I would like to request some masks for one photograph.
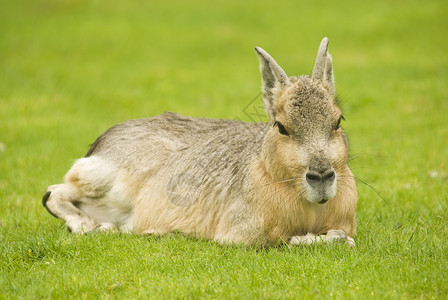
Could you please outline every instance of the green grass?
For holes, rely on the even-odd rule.
[[[439,298],[446,299],[448,289],[448,30],[446,1],[378,1],[360,4],[356,1],[276,1],[169,1],[5,0],[0,7],[0,298],[198,298]],[[258,104],[252,101],[260,91],[258,61],[252,47],[261,46],[274,56],[288,74],[310,73],[319,43],[323,36],[330,37],[330,51],[333,55],[338,95],[342,98],[347,119],[343,124],[351,139],[352,153],[356,158],[351,164],[356,176],[374,186],[386,199],[381,199],[372,189],[358,181],[359,194],[357,247],[277,247],[263,250],[237,246],[225,247],[206,241],[179,236],[161,237],[104,234],[74,235],[67,232],[62,222],[50,216],[41,205],[41,196],[48,185],[59,182],[74,160],[84,155],[90,143],[108,127],[128,119],[155,115],[170,110],[186,115],[255,120],[246,113],[253,113]]]

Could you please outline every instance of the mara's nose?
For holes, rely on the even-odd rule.
[[[329,169],[322,172],[320,172],[309,170],[306,175],[306,179],[309,184],[314,184],[322,182],[327,182],[329,183],[335,180],[335,173],[333,169]]]

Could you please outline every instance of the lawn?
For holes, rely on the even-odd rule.
[[[324,1],[194,1],[4,0],[0,7],[0,298],[359,298],[446,298],[448,291],[448,79],[448,2],[444,1]],[[324,36],[328,36],[334,63],[337,93],[342,100],[345,119],[343,125],[351,140],[352,169],[356,176],[359,195],[357,247],[332,246],[255,248],[239,246],[220,246],[212,242],[181,236],[164,237],[98,233],[83,235],[70,234],[62,222],[54,218],[42,207],[41,198],[48,185],[58,183],[76,158],[82,157],[98,135],[114,124],[130,119],[151,116],[170,111],[197,117],[240,119],[251,122],[266,118],[257,114],[261,81],[254,47],[259,46],[268,51],[289,74],[310,74],[319,43]]]

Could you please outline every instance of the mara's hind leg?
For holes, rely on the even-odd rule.
[[[44,206],[52,215],[65,221],[70,230],[77,233],[93,231],[100,225],[81,208],[91,202],[97,202],[101,200],[112,187],[117,171],[113,165],[98,157],[93,156],[77,160],[73,166],[65,176],[65,183],[50,186],[47,191],[42,200]],[[108,223],[101,227],[108,229],[112,227],[109,221]]]
[[[70,231],[77,233],[93,231],[97,226],[95,221],[78,209],[75,205],[81,194],[77,189],[69,184],[59,184],[57,185],[53,185],[48,188],[46,193],[43,197],[42,202],[47,211],[54,216],[65,221]]]

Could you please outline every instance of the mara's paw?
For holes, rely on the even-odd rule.
[[[353,238],[349,236],[342,230],[330,230],[326,235],[322,236],[324,242],[328,245],[328,244],[337,243],[345,243],[349,245],[351,247],[355,247],[356,244]]]
[[[102,232],[111,233],[115,233],[119,231],[117,227],[113,223],[109,223],[105,222],[107,223],[101,223],[96,229],[97,231]]]
[[[296,236],[292,237],[289,243],[289,245],[310,245],[313,243],[322,241],[321,240],[321,238],[311,233],[306,234],[308,235],[302,236]]]
[[[354,239],[349,236],[342,230],[331,230],[325,235],[316,235],[312,233],[308,233],[307,235],[303,236],[296,236],[292,237],[289,243],[290,246],[297,245],[306,245],[304,246],[315,244],[319,244],[324,243],[322,244],[329,245],[335,243],[345,243],[352,247],[356,246]]]
[[[95,230],[98,226],[92,219],[86,216],[82,216],[75,218],[71,218],[66,221],[66,223],[70,231],[74,233],[84,234]]]

